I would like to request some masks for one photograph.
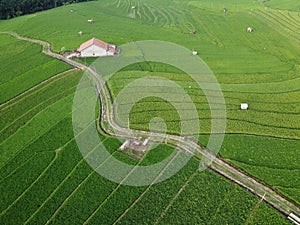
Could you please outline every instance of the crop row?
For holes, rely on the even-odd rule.
[[[231,161],[235,164],[241,168],[248,173],[262,180],[266,183],[270,185],[276,190],[280,192],[284,195],[286,194],[285,190],[287,189],[298,190],[300,187],[300,182],[298,178],[300,173],[298,168],[292,169],[275,169],[266,167],[252,166],[241,163],[235,161]],[[289,198],[298,203],[300,202],[300,199],[298,195],[297,197],[297,191],[295,192],[288,193]],[[294,195],[290,196],[289,195],[293,194]]]
[[[139,221],[146,224],[153,223],[155,219],[159,216],[161,212],[168,204],[174,196],[184,184],[188,179],[195,171],[197,168],[197,162],[194,160],[192,160],[178,173],[170,179],[165,182],[159,183],[154,185],[145,193],[138,200],[119,222],[120,224],[127,223],[134,223],[134,221]]]
[[[166,213],[164,217],[160,220],[160,224],[173,223],[180,224],[184,223],[193,224],[197,223],[214,224],[218,223],[227,224],[254,224],[250,220],[265,221],[268,217],[272,218],[272,209],[263,202],[258,208],[262,207],[265,211],[262,216],[255,215],[260,209],[255,208],[256,204],[258,203],[259,199],[246,192],[239,187],[222,179],[219,179],[218,175],[212,173],[208,171],[206,171],[196,175],[188,185],[175,200]],[[275,214],[276,220],[283,224],[287,224],[285,218],[279,214]],[[201,191],[199,191],[199,187],[201,187]]]
[[[227,112],[228,132],[233,133],[254,133],[274,136],[278,135],[284,137],[297,137],[299,130],[299,124],[294,122],[298,120],[299,106],[294,100],[299,94],[298,90],[292,92],[291,87],[296,88],[298,87],[297,83],[299,79],[291,80],[269,84],[264,84],[254,90],[252,85],[227,85],[229,90],[224,90]],[[189,77],[183,74],[153,73],[149,74],[142,72],[135,71],[133,72],[124,72],[116,74],[109,83],[114,97],[126,86],[128,92],[136,95],[140,92],[135,88],[128,88],[127,85],[137,79],[149,75],[161,76],[173,80],[178,83],[191,98],[195,104],[200,121],[210,120],[210,109],[205,96],[201,90],[196,88],[195,83],[191,82]],[[177,116],[178,111],[168,105],[168,101],[153,97],[151,98],[146,98],[141,101],[137,102],[131,110],[130,121],[135,128],[144,129],[148,129],[148,124],[153,117],[158,116],[162,117],[165,121],[170,122],[178,121]],[[189,116],[191,108],[176,91],[168,87],[160,87],[160,93],[155,93],[152,95],[158,95],[168,93],[168,96],[176,99],[177,104],[181,102],[180,107],[187,116],[186,119],[197,119]],[[122,115],[122,109],[127,107],[133,103],[130,96],[126,100],[116,107],[116,114],[121,124],[126,125],[128,120],[125,121],[121,119],[127,115]],[[250,110],[245,112],[239,110],[241,102],[246,102],[250,104]],[[208,127],[201,125],[202,131],[209,132],[210,127],[209,123],[204,122]],[[143,92],[147,92],[152,93],[152,88],[146,86],[142,88]],[[176,132],[177,124],[175,128],[171,128],[172,133]],[[214,98],[213,93],[209,93],[210,97]],[[246,91],[251,89],[251,93]],[[256,92],[262,91],[262,94]],[[242,88],[246,88],[245,92]],[[216,98],[215,101],[220,101]]]
[[[288,196],[295,201],[299,202],[299,199],[297,195],[297,191],[293,192],[293,190],[299,188],[300,184],[298,179],[299,175],[299,141],[295,140],[273,138],[256,136],[240,135],[226,135],[221,149],[220,154],[226,159],[237,165],[242,169],[246,171],[250,174],[267,183],[275,188],[283,194]],[[202,143],[206,143],[205,137],[202,137]]]
[[[276,13],[276,17],[275,18],[273,14],[272,16],[272,11],[263,11],[259,10],[255,12],[256,16],[262,20],[266,21],[269,25],[274,27],[275,30],[283,35],[288,38],[291,43],[297,46],[299,46],[299,34],[296,34],[298,33],[294,31],[294,24],[291,25],[290,23],[282,19],[282,15],[280,13]]]
[[[24,112],[24,114],[17,118],[11,123],[8,126],[1,130],[2,137],[2,141],[3,140],[7,138],[15,132],[27,121],[33,117],[38,113],[43,110],[49,105],[53,104],[56,101],[61,98],[65,95],[68,95],[74,92],[74,88],[72,88],[57,94],[51,97],[51,98],[39,103],[37,106],[35,106],[26,112]],[[10,114],[6,114],[5,117],[6,117]]]
[[[64,202],[61,209],[57,210],[57,212],[51,219],[51,223],[55,224],[60,221],[67,216],[67,221],[73,222],[76,221],[82,223],[86,221],[92,221],[99,220],[98,216],[102,217],[101,221],[105,221],[107,224],[109,220],[114,218],[117,214],[118,210],[125,210],[132,201],[140,194],[144,187],[117,186],[113,183],[94,173],[87,178],[89,179],[84,179],[80,186],[72,192],[72,195],[69,195],[68,200]],[[108,145],[107,141],[112,145],[115,140],[111,139],[107,139],[103,144]],[[80,215],[76,214],[78,210],[82,211]],[[118,205],[113,203],[118,200]],[[111,207],[115,208],[114,209],[112,214]],[[110,212],[109,214],[103,217],[106,213]],[[116,152],[112,154],[116,157]],[[82,208],[84,204],[84,210]],[[120,198],[124,200],[121,201]],[[124,199],[124,195],[126,198]]]
[[[35,165],[37,169],[40,169],[40,175],[30,187],[28,187],[26,191],[22,190],[23,193],[21,198],[16,201],[13,208],[6,212],[0,219],[4,221],[9,221],[9,218],[14,219],[13,223],[21,223],[25,221],[29,215],[36,211],[37,207],[38,209],[42,203],[51,193],[55,188],[67,175],[78,162],[81,158],[80,152],[76,151],[76,145],[74,141],[67,146],[59,152],[57,156],[54,160],[45,170],[41,170],[40,166]],[[18,182],[18,178],[14,180],[10,180],[10,183]],[[19,211],[18,217],[13,217],[16,211]],[[25,171],[30,170],[30,167],[26,167]],[[16,192],[19,191],[15,189],[12,191]],[[45,160],[42,165],[46,163]],[[5,192],[8,194],[10,192]],[[53,155],[53,151],[51,154]]]
[[[1,168],[0,173],[3,178],[10,174],[14,174],[18,170],[20,169],[20,165],[24,165],[32,158],[36,157],[36,154],[43,152],[50,152],[58,149],[70,140],[73,136],[73,131],[70,129],[72,125],[71,124],[70,118],[66,118],[68,119],[64,119],[54,126],[47,132],[43,134],[36,140],[32,143],[26,146],[13,157],[9,161],[6,165]]]
[[[71,109],[72,100],[72,96],[68,96],[51,105],[38,114],[32,118],[25,124],[17,130],[14,134],[10,136],[2,142],[0,146],[1,148],[1,158],[0,163],[1,167],[10,159],[16,155],[20,151],[30,144],[38,139],[42,135],[50,130],[54,126],[69,115],[65,113]],[[47,123],[43,122],[47,120]]]
[[[29,44],[25,42],[17,41],[15,44],[13,40],[11,44],[7,44],[0,46],[1,52],[4,53],[0,55],[1,65],[0,69],[1,73],[0,84],[0,89],[6,91],[2,91],[1,94],[0,102],[4,102],[21,93],[25,91],[31,87],[53,76],[70,68],[71,67],[57,60],[55,60],[48,56],[43,55],[40,51],[40,46]],[[31,61],[24,60],[29,58]],[[15,54],[15,46],[17,51]],[[8,38],[13,39],[12,36]],[[9,70],[6,68],[13,68]],[[1,39],[3,38],[1,34]]]
[[[227,84],[221,84],[222,89],[226,98],[244,99],[251,96],[252,98],[251,100],[255,102],[259,101],[268,103],[269,102],[278,103],[278,104],[286,102],[284,99],[291,101],[290,99],[294,100],[296,94],[298,95],[299,78],[292,77],[294,78],[280,82],[277,82],[269,80],[269,83],[265,81],[266,82],[259,83],[259,85],[255,84],[234,84],[227,82]],[[204,99],[205,97],[202,91],[199,86],[192,78],[185,74],[155,72],[151,73],[135,71],[125,72],[118,73],[111,78],[108,83],[114,97],[118,95],[122,89],[131,83],[135,80],[140,78],[159,77],[165,78],[169,80],[173,81],[180,86],[193,98],[198,98]],[[161,86],[162,94],[166,87]],[[277,98],[283,95],[282,100]],[[280,77],[284,77],[287,75],[284,74]],[[277,101],[274,101],[274,94]],[[213,96],[213,93],[209,94],[209,95]],[[229,76],[232,77],[233,75]]]
[[[0,114],[3,119],[0,123],[0,129],[4,130],[5,128],[10,126],[18,121],[26,121],[26,116],[24,115],[33,116],[32,112],[37,108],[40,110],[61,98],[70,92],[70,90],[76,86],[78,82],[81,77],[81,73],[77,72],[69,73],[62,77],[56,79],[44,85],[32,92],[13,102],[6,106],[1,107]],[[23,120],[20,119],[25,117]]]

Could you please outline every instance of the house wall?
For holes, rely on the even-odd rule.
[[[111,55],[111,54],[109,51],[107,54],[106,49],[104,49],[94,45],[91,46],[87,48],[82,51],[81,52],[80,58],[81,57],[97,57]]]

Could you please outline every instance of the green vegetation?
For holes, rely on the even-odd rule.
[[[300,110],[298,102],[294,100],[300,98],[300,93],[298,89],[300,80],[298,77],[293,79],[280,82],[268,82],[260,84],[256,83],[243,83],[235,84],[221,83],[226,103],[227,113],[227,128],[226,133],[241,133],[299,139],[300,135],[300,131],[299,114]],[[210,110],[205,95],[191,79],[188,75],[177,73],[148,72],[132,71],[124,71],[116,74],[109,80],[109,86],[112,91],[112,94],[115,98],[121,90],[136,79],[149,76],[154,76],[166,78],[174,81],[183,88],[192,98],[198,111],[202,134],[210,133]],[[155,98],[147,98],[137,103],[131,111],[130,120],[132,128],[144,130],[148,130],[149,122],[151,118],[159,116],[164,119],[167,124],[169,133],[180,133],[180,120],[178,114],[173,106],[163,100]],[[243,111],[239,110],[240,102],[248,102],[250,106],[250,111]],[[188,114],[190,109],[187,105],[184,111]],[[189,117],[188,119],[197,122],[198,118],[193,118]],[[126,125],[128,121],[120,121],[121,124]],[[161,93],[165,93],[165,88],[161,87]],[[135,94],[139,94],[138,90],[135,90]],[[225,77],[227,83],[229,78]],[[221,81],[223,76],[219,76]],[[116,112],[118,118],[118,108]]]
[[[188,184],[178,197],[174,201],[167,211],[165,216],[160,219],[160,224],[168,224],[173,223],[180,224],[184,223],[191,224],[217,224],[221,222],[223,224],[259,224],[263,223],[268,224],[277,223],[278,220],[283,224],[290,224],[286,221],[283,221],[279,215],[272,213],[272,209],[266,204],[261,202],[258,198],[255,198],[249,193],[242,192],[239,187],[233,185],[229,182],[216,179],[218,176],[209,171],[197,174],[191,179],[190,179]],[[190,216],[183,216],[181,212],[186,212]],[[202,187],[201,193],[198,191],[198,187]],[[215,195],[215,193],[220,193],[219,195]]]
[[[0,19],[9,19],[14,17],[33,13],[49,9],[68,4],[78,2],[84,2],[89,0],[38,0],[34,1],[26,0],[19,1],[15,0],[1,0],[0,3]]]
[[[276,190],[299,204],[300,203],[299,192],[300,183],[298,178],[300,173],[299,161],[300,159],[300,143],[298,140],[288,139],[283,139],[268,137],[245,135],[233,135],[227,134],[220,151],[220,155],[227,160],[252,175],[263,181],[267,184],[272,186]],[[203,135],[201,138],[201,143],[207,144],[208,136]]]
[[[103,0],[64,6],[51,10],[0,22],[0,31],[13,31],[25,36],[48,41],[56,52],[63,48],[69,51],[76,49],[82,42],[94,37],[119,45],[138,40],[162,40],[171,41],[197,51],[213,71],[222,88],[227,108],[227,124],[225,140],[219,154],[230,162],[269,185],[288,198],[300,204],[299,162],[300,112],[299,100],[300,96],[299,57],[300,38],[297,0],[293,1],[203,0],[196,1],[148,0],[113,1]],[[164,182],[145,187],[130,187],[116,184],[102,177],[92,170],[78,150],[74,137],[72,123],[72,103],[74,92],[83,72],[70,72],[47,82],[36,89],[9,103],[0,107],[0,192],[2,196],[0,203],[0,224],[59,224],[66,223],[111,224],[115,222],[119,224],[167,224],[171,223],[210,224],[289,224],[284,217],[259,199],[238,186],[211,171],[197,172],[198,162],[194,158],[176,175]],[[40,53],[40,46],[17,40],[7,35],[0,34],[0,81],[1,93],[0,102],[4,102],[57,74],[66,70],[70,67]],[[114,98],[128,84],[136,79],[147,76],[162,77],[174,81],[188,93],[197,108],[201,127],[200,142],[206,145],[210,131],[210,112],[206,97],[193,80],[177,68],[154,62],[147,62],[128,66],[114,75],[108,83]],[[133,108],[130,115],[130,128],[149,130],[149,123],[153,117],[163,117],[170,133],[180,133],[180,118],[171,104],[159,98],[150,97],[139,101]],[[129,164],[149,165],[163,160],[175,151],[172,147],[161,145],[151,151],[140,161],[133,160],[118,151],[121,141],[99,134],[109,152],[116,158]],[[249,102],[249,111],[243,111],[239,109],[242,102]],[[248,26],[255,28],[253,33],[245,32]],[[80,59],[90,65],[95,59]],[[226,14],[221,11],[224,6],[229,10]],[[94,24],[86,23],[93,17]],[[128,121],[119,120],[125,126]],[[188,115],[189,106],[184,109]],[[83,35],[78,35],[78,31],[83,31]]]
[[[70,68],[71,67],[67,65],[41,53],[40,54],[41,48],[39,45],[33,44],[26,42],[17,40],[9,35],[0,34],[0,58],[1,62],[0,71],[0,104],[10,99],[27,90],[33,86],[49,78]]]
[[[300,8],[299,1],[291,0],[282,1],[278,0],[267,0],[269,1],[264,1],[264,4],[269,7],[277,9],[291,10],[292,11],[299,12],[300,10]]]
[[[182,187],[184,196],[188,195],[184,190],[194,190],[193,194],[206,193],[207,188],[212,190],[217,187],[222,189],[227,187],[228,191],[233,190],[238,193],[239,199],[232,201],[228,207],[239,207],[240,202],[247,201],[243,208],[236,212],[237,218],[233,221],[242,222],[250,214],[258,200],[241,188],[210,172],[200,173],[196,172],[198,167],[198,162],[193,160],[176,175],[167,181],[148,187],[137,187],[119,186],[100,176],[90,168],[78,150],[73,137],[71,118],[71,103],[72,95],[81,76],[81,72],[73,72],[43,85],[31,93],[24,96],[1,109],[2,116],[8,124],[16,124],[17,129],[2,123],[1,127],[7,127],[8,137],[1,144],[1,173],[0,189],[3,194],[0,206],[0,224],[18,224],[22,223],[33,224],[47,223],[54,224],[68,221],[74,223],[82,223],[87,220],[91,224],[96,224],[99,220],[108,225],[120,217],[120,223],[136,221],[144,221],[148,223],[154,223],[160,216],[163,221],[168,219],[169,213],[166,208],[172,209],[173,200],[177,205],[177,198],[180,199],[182,195],[177,193]],[[173,149],[168,147],[159,146],[151,151],[141,163],[147,165],[157,162],[171,154]],[[193,204],[197,208],[206,204],[220,201],[227,192],[218,191],[208,198],[202,195],[190,200],[200,199],[198,203]],[[274,217],[284,225],[285,219],[268,208],[259,217],[253,216],[256,221],[263,221],[267,217]],[[121,142],[102,136],[104,143],[112,154],[118,158],[116,151]],[[18,131],[23,129],[29,129],[23,134],[34,134],[29,140],[28,136],[18,136]],[[215,214],[217,220],[226,222],[225,214]],[[189,217],[189,211],[179,213],[184,217]],[[207,208],[213,215],[217,208]],[[34,109],[39,107],[39,113],[35,113]],[[126,209],[130,210],[121,217]],[[18,212],[18,217],[13,216]],[[37,97],[41,101],[35,101]],[[198,183],[202,181],[205,185]],[[41,124],[45,125],[40,129]],[[131,205],[136,201],[135,206]],[[28,114],[30,118],[24,116]],[[13,138],[17,135],[18,139]]]

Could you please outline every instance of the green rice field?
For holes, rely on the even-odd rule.
[[[71,66],[43,54],[39,45],[19,40],[3,32],[15,32],[23,36],[50,42],[53,51],[58,53],[63,49],[74,52],[82,42],[94,37],[119,46],[135,41],[150,40],[169,41],[196,51],[213,72],[222,89],[226,105],[226,123],[225,138],[219,153],[226,161],[259,180],[299,207],[300,203],[300,32],[300,2],[296,0],[279,1],[243,0],[185,0],[181,1],[165,0],[101,0],[68,5],[45,11],[8,20],[0,20],[0,194],[0,224],[200,224],[292,224],[283,215],[256,196],[211,170],[198,171],[199,161],[195,157],[174,176],[164,182],[138,187],[133,187],[115,183],[101,176],[91,168],[79,150],[73,133],[72,112],[74,94],[84,71],[70,70]],[[194,80],[178,68],[157,62],[147,62],[128,66],[114,74],[107,83],[113,99],[128,85],[137,79],[146,77],[163,78],[173,81],[189,95],[197,110],[198,118],[189,117],[189,121],[200,122],[199,141],[206,146],[211,130],[211,113],[207,98]],[[149,97],[136,102],[130,113],[130,128],[149,131],[152,118],[161,118],[171,134],[181,134],[180,116],[171,103],[156,97]],[[174,153],[174,157],[184,154],[170,146],[162,144],[150,151],[138,162],[117,150],[124,140],[115,139],[99,131],[99,137],[113,157],[127,164],[146,166],[162,161]],[[129,121],[124,121],[116,109],[116,121],[125,127]],[[92,64],[96,59],[89,58],[77,60],[86,65]],[[249,110],[240,110],[240,103],[249,103]],[[188,104],[183,110],[188,117],[192,108]],[[247,27],[253,27],[253,33],[246,33]],[[93,19],[95,23],[89,24],[87,19]],[[142,94],[135,90],[130,90],[136,95]],[[228,12],[221,12],[225,6]],[[161,92],[169,91],[162,87]]]

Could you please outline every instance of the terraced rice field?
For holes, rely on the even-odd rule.
[[[300,88],[299,66],[300,52],[299,11],[297,1],[242,1],[171,1],[105,0],[71,5],[6,21],[0,21],[0,31],[14,31],[29,37],[49,41],[57,53],[63,48],[72,51],[89,38],[97,37],[105,41],[119,45],[138,40],[166,40],[196,51],[213,71],[223,90],[227,111],[227,125],[225,139],[219,154],[233,164],[260,180],[299,205],[300,187],[299,151],[300,147]],[[22,96],[0,107],[0,191],[2,197],[0,203],[0,224],[56,224],[69,223],[78,224],[141,224],[197,223],[202,224],[290,224],[284,217],[260,199],[212,171],[198,172],[198,160],[192,159],[177,175],[162,183],[141,187],[131,187],[117,184],[107,180],[92,170],[78,150],[73,134],[72,119],[72,103],[75,90],[83,72],[71,71],[51,80]],[[0,102],[5,102],[41,82],[71,68],[42,54],[39,46],[14,39],[1,33],[0,38],[0,88]],[[162,77],[174,81],[188,93],[197,108],[200,122],[200,142],[206,145],[210,131],[210,112],[206,97],[193,80],[181,71],[166,65],[148,62],[140,65],[132,65],[115,74],[108,83],[114,98],[128,84],[138,78],[147,76]],[[170,104],[158,98],[146,98],[135,105],[130,116],[130,128],[149,130],[149,122],[154,117],[163,117],[170,133],[180,133],[179,115]],[[171,147],[162,145],[151,151],[140,161],[136,161],[117,151],[122,142],[99,133],[100,137],[111,154],[118,159],[129,164],[150,165],[162,160],[176,151]],[[250,107],[248,111],[240,111],[240,102],[247,102]],[[248,25],[255,29],[252,34],[245,32]],[[228,13],[222,13],[222,7],[228,7]],[[94,60],[88,59],[81,61],[89,64]],[[91,18],[95,20],[93,24],[86,23]],[[83,36],[78,35],[78,31],[83,31]],[[124,125],[129,121],[118,121]]]
[[[299,20],[298,13],[289,11],[259,8],[246,13],[242,10],[236,13],[228,14],[224,17],[212,11],[208,12],[204,9],[187,16],[194,28],[201,33],[201,41],[207,40],[214,41],[219,48],[219,53],[213,52],[215,59],[212,67],[218,80],[221,84],[225,98],[227,110],[227,132],[226,140],[220,154],[249,173],[259,178],[290,198],[299,203],[299,169],[296,163],[300,160],[298,150],[300,146],[299,141],[299,111],[299,61],[298,50],[299,33],[297,29]],[[117,96],[118,92],[133,80],[145,76],[159,76],[174,80],[184,88],[193,99],[198,111],[202,134],[209,133],[210,129],[209,118],[209,109],[204,95],[190,79],[185,74],[166,74],[167,70],[155,69],[150,73],[136,71],[141,69],[136,67],[134,72],[123,72],[114,76],[110,83],[113,94]],[[165,119],[170,133],[179,132],[180,128],[178,114],[160,99],[147,100],[138,103],[132,111],[131,118],[131,126],[138,129],[149,129],[148,124],[152,117],[158,115]],[[227,61],[236,64],[227,71],[224,65],[218,59],[223,60],[228,58],[224,56],[232,45],[238,45],[241,51],[232,51]],[[251,20],[251,25],[255,23],[256,30],[250,38],[246,32],[239,32],[239,35],[232,35],[238,30],[242,30],[242,23],[246,28]],[[248,102],[251,110],[245,112],[238,111],[240,102]],[[200,56],[202,53],[210,66],[209,56],[200,50]],[[247,53],[250,49],[256,55],[247,57]],[[217,64],[224,66],[223,68],[213,68]],[[240,22],[235,22],[238,16]],[[200,140],[205,143],[206,138]],[[281,35],[281,41],[277,38]],[[142,109],[148,109],[147,113]]]
[[[0,55],[1,64],[0,79],[0,104],[12,98],[25,91],[33,86],[38,84],[43,81],[57,74],[66,71],[71,67],[51,58],[40,53],[41,47],[37,45],[17,40],[9,35],[4,34],[0,34],[0,46],[1,50]]]
[[[7,127],[5,133],[7,137],[1,143],[1,174],[0,189],[3,194],[0,206],[0,218],[1,224],[58,224],[62,222],[95,224],[99,221],[108,224],[115,222],[120,223],[131,223],[137,220],[149,223],[163,223],[168,220],[169,213],[181,215],[176,221],[180,222],[190,217],[188,208],[174,212],[172,205],[180,204],[181,196],[197,195],[202,192],[197,198],[191,198],[191,205],[197,206],[192,213],[201,215],[201,220],[197,217],[193,217],[195,221],[205,220],[206,216],[213,216],[212,225],[214,220],[243,223],[251,214],[250,220],[263,221],[267,218],[285,223],[285,218],[276,213],[264,203],[255,206],[260,200],[221,177],[210,172],[201,173],[197,172],[198,164],[194,159],[179,173],[174,177],[163,183],[146,187],[130,187],[115,184],[103,178],[90,168],[78,150],[73,135],[71,120],[71,100],[77,83],[81,76],[81,72],[73,72],[46,84],[1,109],[1,116],[8,124],[1,124],[1,128]],[[169,155],[174,149],[163,147],[158,151],[154,150],[140,163],[146,166]],[[240,196],[235,200],[231,200],[227,207],[238,208],[235,212],[236,217],[220,217],[219,209],[223,209],[223,196],[230,195]],[[114,156],[128,163],[137,164],[115,151],[121,142],[102,136],[105,145]],[[220,204],[219,208],[205,208],[205,215],[200,207],[204,203],[214,206]],[[210,195],[206,190],[215,190]],[[143,210],[152,209],[145,214]],[[241,200],[247,204],[240,205]],[[20,134],[31,134],[30,137]],[[44,124],[46,117],[48,122]],[[198,203],[196,199],[202,200]],[[216,188],[221,188],[218,192]]]
[[[227,113],[227,133],[243,133],[268,136],[298,139],[300,135],[299,130],[299,124],[294,122],[299,120],[299,105],[296,99],[300,97],[298,89],[299,85],[299,77],[291,80],[279,82],[257,84],[259,83],[239,84],[221,84],[223,90],[226,103]],[[187,75],[156,72],[151,73],[145,72],[122,72],[114,76],[110,82],[110,87],[113,91],[113,95],[116,97],[120,91],[134,80],[142,77],[151,76],[163,77],[175,81],[190,95],[198,111],[201,127],[201,132],[204,134],[210,132],[210,110],[205,96],[195,83]],[[173,113],[174,108],[168,106],[163,100],[155,99],[146,99],[137,103],[131,113],[132,119],[132,124],[134,128],[146,129],[150,119],[157,113],[170,123],[174,123],[174,126],[170,125],[169,132],[173,133],[180,132],[177,125],[173,122],[180,122],[180,118]],[[238,109],[241,102],[248,102],[251,106],[251,110],[243,112]],[[184,110],[187,114],[192,108],[185,108]],[[161,87],[161,93],[165,93],[165,87]],[[128,121],[119,121],[124,125]],[[197,121],[198,117],[193,119]]]

